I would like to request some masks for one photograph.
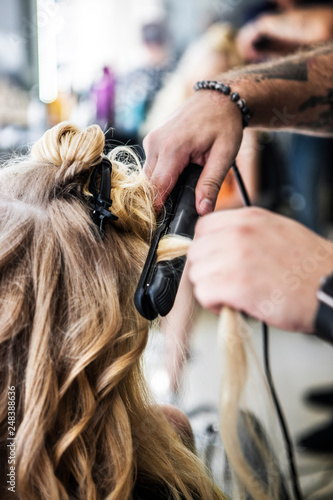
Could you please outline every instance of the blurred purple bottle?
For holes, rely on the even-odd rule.
[[[115,94],[115,87],[116,83],[115,76],[112,70],[108,67],[103,67],[103,76],[98,82],[93,85],[91,93],[95,101],[96,105],[96,121],[102,128],[112,126],[114,125]]]

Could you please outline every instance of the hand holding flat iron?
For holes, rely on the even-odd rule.
[[[144,140],[144,145],[146,152],[146,159],[145,170],[156,190],[158,198],[156,204],[157,209],[161,208],[167,196],[171,191],[184,168],[191,162],[205,166],[197,186],[196,193],[196,207],[200,216],[210,212],[214,209],[217,196],[223,180],[237,155],[243,137],[242,124],[242,116],[236,105],[224,96],[213,90],[205,90],[196,93],[161,126],[153,130]]]

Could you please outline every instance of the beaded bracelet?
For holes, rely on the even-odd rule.
[[[195,84],[194,89],[196,91],[203,89],[214,90],[218,91],[222,93],[227,96],[230,95],[231,101],[236,103],[242,114],[243,124],[244,129],[248,125],[250,121],[252,116],[249,109],[246,104],[244,100],[240,98],[240,95],[236,92],[231,93],[231,89],[229,85],[225,85],[221,82],[206,80],[202,80],[204,81],[199,81]]]

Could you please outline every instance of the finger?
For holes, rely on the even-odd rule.
[[[262,230],[267,229],[269,223],[272,223],[277,220],[277,215],[265,209],[254,206],[252,207],[245,207],[234,209],[217,211],[201,218],[197,223],[195,229],[195,237],[194,241],[208,234],[226,230],[233,230],[234,233],[243,236],[248,236],[250,232],[257,228]]]
[[[227,270],[224,257],[225,255],[223,251],[221,252],[217,252],[213,256],[211,252],[208,257],[206,256],[198,255],[190,262],[189,271],[189,278],[192,283],[197,284],[203,280],[211,278],[216,275],[223,276]],[[229,261],[230,259],[228,259],[228,255],[226,257]]]
[[[242,310],[249,313],[253,304],[253,289],[252,284],[253,274],[247,263],[243,264],[227,255],[225,261],[219,263],[216,259],[216,267],[206,267],[203,275],[199,265],[189,266],[189,279],[193,285],[194,295],[202,306],[207,309],[212,310],[227,305],[237,310]]]
[[[196,190],[196,208],[199,215],[204,215],[213,211],[216,203],[217,197],[223,181],[235,158],[237,151],[231,153],[227,151],[223,144],[216,142],[212,147],[207,161],[198,182]]]
[[[230,278],[233,281],[241,272],[245,272],[245,268],[251,268],[251,263],[253,259],[253,252],[251,252],[253,245],[251,242],[245,242],[242,247],[239,246],[237,234],[227,230],[226,234],[220,233],[205,236],[194,242],[189,250],[187,258],[190,278],[192,282],[199,282],[209,276],[213,277],[218,276],[225,285]],[[247,260],[243,257],[247,255]]]
[[[189,248],[187,254],[187,260],[191,269],[196,265],[205,267],[212,265],[214,267],[215,263],[210,264],[211,261],[217,261],[218,268],[220,266],[222,259],[226,252],[232,238],[224,237],[225,231],[220,231],[216,233],[209,233],[204,235],[199,238],[195,238]]]
[[[203,237],[207,235],[237,227],[240,225],[245,223],[247,208],[237,208],[239,209],[234,209],[217,211],[213,213],[207,215],[199,219],[196,225],[195,230],[195,237],[194,241]]]
[[[214,314],[219,315],[223,309],[224,305],[216,296],[208,296],[207,297],[205,288],[203,286],[196,288],[194,286],[194,296],[196,300],[201,306],[203,308],[209,311]]]
[[[258,31],[262,36],[266,36],[268,39],[279,40],[282,42],[291,41],[296,41],[298,37],[298,33],[297,24],[295,26],[295,20],[288,15],[280,14],[278,15],[266,15],[258,20]]]
[[[216,278],[210,277],[195,283],[193,289],[194,295],[202,307],[209,310],[214,313],[218,313],[227,302],[223,301],[223,297],[221,294],[221,285]]]
[[[171,155],[164,155],[160,154],[157,162],[150,178],[151,183],[155,189],[156,195],[154,205],[157,210],[161,209],[167,197],[171,192],[177,181],[179,176],[189,162],[188,156],[180,153],[175,153]]]
[[[218,232],[216,231],[222,230],[234,225],[241,218],[240,209],[234,209],[230,210],[224,210],[214,212],[206,215],[200,218],[197,223],[195,229],[195,241],[200,238],[208,234]]]
[[[272,37],[281,38],[284,34],[283,25],[280,24],[283,20],[285,24],[285,19],[283,15],[276,15],[266,14],[259,17],[255,22],[256,31],[258,36],[265,36],[269,38]],[[281,34],[282,31],[282,36]]]
[[[145,152],[146,158],[146,159],[143,170],[148,178],[151,178],[153,172],[155,168],[156,164],[158,160],[158,154],[155,147],[158,141],[154,141],[153,137],[153,133],[149,133],[143,140],[143,148]]]
[[[152,175],[158,160],[158,155],[156,154],[147,156],[147,152],[146,154],[146,159],[144,165],[143,170],[146,176],[150,179]]]

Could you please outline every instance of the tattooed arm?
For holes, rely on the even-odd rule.
[[[156,187],[157,199],[156,205],[158,209],[174,185],[180,173],[190,161],[204,165],[204,170],[199,180],[196,192],[196,203],[199,214],[203,215],[212,211],[222,182],[236,155],[242,140],[242,118],[237,106],[227,97],[213,90],[199,90],[163,124],[148,135],[144,142],[147,157],[145,170],[152,183]],[[272,62],[243,68],[219,76],[218,80],[228,84],[244,98],[253,115],[250,126],[256,128],[295,130],[312,133],[333,135],[333,42],[325,45]]]
[[[264,64],[248,66],[238,71],[234,71],[224,75],[226,81],[239,92],[253,111],[252,127],[275,129],[295,129],[302,131],[327,135],[333,135],[333,42],[329,44]]]

